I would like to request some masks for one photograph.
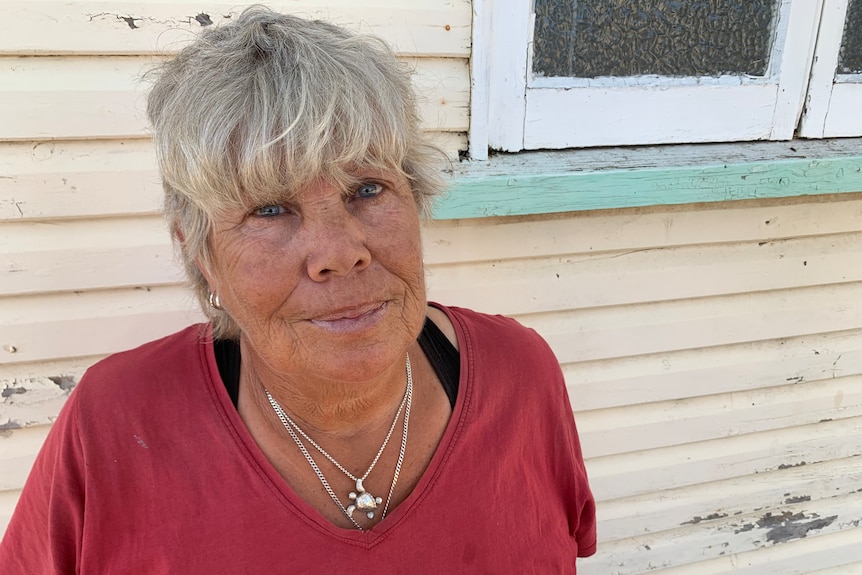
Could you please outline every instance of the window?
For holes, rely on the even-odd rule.
[[[812,71],[808,99],[800,128],[800,136],[813,138],[862,135],[862,0],[827,0],[824,4],[820,36],[816,49],[816,56]]]
[[[806,102],[802,136],[862,135],[862,126],[848,126],[849,111],[853,102],[862,102],[862,51],[861,0],[842,0],[607,0],[474,0],[473,120],[471,126],[471,155],[478,158],[487,147],[507,151],[574,147],[757,140],[786,140],[794,137]],[[828,33],[817,46],[821,17]],[[819,60],[812,73],[815,49]]]

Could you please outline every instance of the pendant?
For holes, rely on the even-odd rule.
[[[348,496],[350,500],[356,502],[346,508],[348,515],[352,517],[353,512],[358,509],[362,511],[366,512],[366,516],[370,519],[374,519],[374,510],[378,505],[382,503],[382,498],[374,496],[365,490],[362,478],[356,480],[356,492],[351,492]]]

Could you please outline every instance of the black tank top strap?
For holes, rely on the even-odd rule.
[[[433,321],[426,317],[425,323],[418,339],[418,343],[428,359],[443,387],[448,397],[451,406],[453,409],[457,398],[460,376],[460,356],[459,352]]]
[[[238,399],[241,359],[240,347],[238,341],[230,339],[218,339],[214,341],[214,350],[216,362],[218,366],[219,373],[234,407],[238,407]]]
[[[427,318],[418,339],[418,343],[429,361],[442,385],[453,409],[457,398],[460,375],[460,355],[458,351],[434,322]],[[214,340],[214,353],[219,373],[234,407],[238,407],[238,399],[241,359],[240,347],[237,340]]]

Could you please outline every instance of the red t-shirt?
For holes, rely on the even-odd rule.
[[[215,575],[221,573],[575,573],[575,558],[595,553],[595,506],[588,484],[572,414],[558,362],[539,335],[506,318],[445,307],[455,327],[462,356],[458,400],[436,453],[412,494],[375,527],[363,532],[335,527],[293,493],[257,447],[234,408],[220,378],[205,326],[194,326],[131,351],[112,356],[90,369],[68,400],[41,451],[0,548],[0,571],[3,575],[54,573],[171,573]]]

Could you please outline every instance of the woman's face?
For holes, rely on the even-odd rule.
[[[406,178],[388,173],[359,173],[361,183],[347,193],[320,178],[284,204],[259,206],[250,212],[236,211],[214,222],[210,242],[212,266],[203,272],[255,355],[270,370],[278,374],[322,378],[340,381],[366,381],[402,359],[407,346],[416,339],[424,319],[426,306],[418,211]]]

